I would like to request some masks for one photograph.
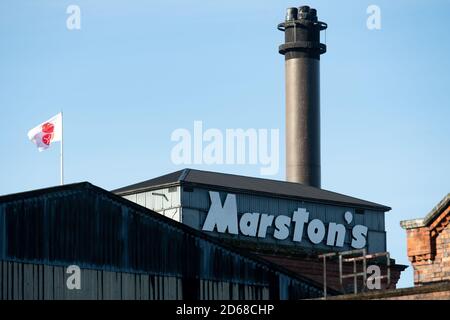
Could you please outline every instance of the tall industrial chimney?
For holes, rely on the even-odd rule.
[[[285,21],[278,25],[278,30],[285,32],[285,43],[279,47],[279,52],[285,56],[286,106],[286,177],[287,181],[300,183],[320,188],[321,184],[320,129],[320,56],[326,52],[326,46],[320,43],[320,32],[328,28],[326,24],[318,21],[316,10],[306,6],[298,8],[288,8]]]

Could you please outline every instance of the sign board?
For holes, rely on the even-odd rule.
[[[236,196],[235,194],[227,194],[226,199],[222,205],[219,192],[209,191],[211,203],[208,213],[202,228],[203,231],[226,233],[236,235],[240,234],[245,236],[259,238],[273,237],[279,240],[286,240],[291,236],[293,241],[299,243],[306,240],[316,245],[323,243],[331,247],[343,247],[345,238],[348,231],[347,227],[343,224],[332,222],[325,223],[319,219],[314,219],[310,220],[309,212],[304,208],[299,208],[291,213],[284,213],[276,216],[264,213],[254,212],[249,212],[238,215]],[[368,226],[357,224],[351,227],[351,247],[358,249],[364,248],[367,243]],[[344,219],[349,226],[353,220],[353,214],[349,211],[343,211]],[[273,230],[273,234],[269,234],[268,230]]]

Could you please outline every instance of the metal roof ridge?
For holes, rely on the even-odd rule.
[[[289,184],[293,186],[301,186],[304,188],[309,188],[309,189],[341,196],[355,200],[365,202],[370,204],[375,207],[383,207],[389,211],[393,208],[378,203],[351,196],[341,193],[325,189],[294,182],[258,177],[243,175],[227,173],[217,172],[205,170],[191,169],[185,169],[190,171],[204,172],[214,174],[226,175],[231,176],[238,177],[242,178],[242,177],[251,179],[262,180],[267,181],[273,183],[280,183]],[[206,185],[215,185],[212,183],[210,184],[205,184]],[[187,179],[186,180],[187,182],[191,182]],[[236,188],[237,189],[243,189],[241,188]],[[199,184],[203,184],[205,183],[201,183]],[[312,198],[307,198],[310,199]]]
[[[25,191],[15,192],[8,194],[0,195],[0,201],[2,201],[9,198],[14,198],[25,195],[39,194],[44,192],[60,190],[62,191],[68,189],[79,189],[83,187],[86,188],[91,188],[95,186],[91,183],[87,181],[83,181],[81,182],[76,182],[68,184],[45,187],[37,189],[27,190]]]
[[[339,203],[356,204],[352,202],[360,202],[359,206],[364,206],[372,208],[381,208],[386,212],[392,210],[391,207],[374,202],[351,196],[329,190],[306,185],[304,184],[280,180],[251,176],[220,172],[187,168],[181,170],[170,172],[170,173],[117,189],[110,191],[118,194],[125,195],[137,192],[145,192],[156,188],[162,186],[174,185],[180,182],[191,183],[195,183],[200,185],[215,186],[221,186],[213,181],[205,182],[201,175],[206,174],[229,177],[231,179],[248,179],[264,184],[282,184],[288,187],[296,188],[301,188],[306,192],[317,193],[320,199],[320,192],[324,196],[331,197],[335,196],[343,198]],[[163,183],[151,182],[162,177],[168,176],[176,173],[181,172],[177,175],[172,177],[172,181]],[[192,174],[197,173],[200,177],[198,181],[192,181]],[[306,199],[316,199],[312,196],[310,197],[302,197]],[[244,190],[243,187],[237,187],[234,189]],[[254,191],[257,192],[256,188]]]
[[[191,171],[193,169],[188,168],[184,168],[186,169],[183,169],[178,179],[178,181],[184,181]]]

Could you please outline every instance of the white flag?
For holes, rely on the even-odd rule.
[[[62,114],[60,113],[55,116],[32,129],[28,133],[28,137],[38,148],[40,152],[49,148],[52,142],[62,141]]]

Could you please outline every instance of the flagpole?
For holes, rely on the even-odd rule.
[[[61,134],[60,153],[60,184],[63,185],[64,185],[64,170],[63,153],[63,133],[64,129],[63,124],[63,113],[61,110]]]

